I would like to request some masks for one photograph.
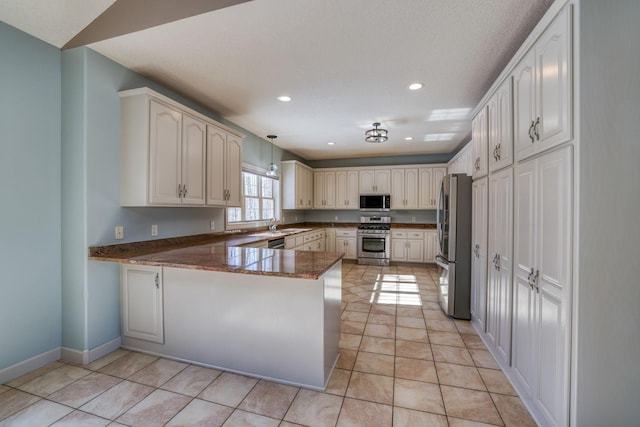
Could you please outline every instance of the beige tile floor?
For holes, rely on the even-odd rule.
[[[345,262],[343,268],[342,334],[340,341],[340,358],[326,392],[322,393],[197,366],[120,349],[86,366],[55,362],[0,386],[0,426],[183,426],[448,426],[463,427],[493,425],[518,426],[536,426],[507,380],[469,323],[447,318],[437,305],[436,270],[423,267],[401,266],[384,267],[362,266]]]

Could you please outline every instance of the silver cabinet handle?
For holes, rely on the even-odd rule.
[[[534,286],[536,290],[536,293],[539,293],[539,287],[538,283],[539,277],[539,270],[536,270],[536,272],[533,279]],[[533,272],[533,269],[532,270]]]
[[[159,288],[159,273],[156,273],[155,276],[155,285],[158,290]]]
[[[533,283],[534,271],[533,267],[532,267],[530,272],[528,276],[528,283],[530,287],[531,290],[533,290]]]
[[[541,140],[540,139],[539,130],[540,123],[540,119],[538,116],[537,118],[534,125],[534,133],[537,141]]]
[[[535,125],[535,122],[533,121],[531,121],[531,124],[528,131],[528,135],[531,140],[531,143],[534,143],[534,137],[532,133]]]
[[[177,190],[178,198],[181,198],[182,196],[182,188],[181,184],[178,184],[177,186]]]
[[[186,184],[183,184],[183,197],[186,197],[187,195],[187,188]]]

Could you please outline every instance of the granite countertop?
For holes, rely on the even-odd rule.
[[[296,228],[287,233],[285,228],[280,230],[286,233],[269,236],[263,230],[244,233],[215,233],[104,246],[89,247],[89,260],[181,268],[260,275],[270,275],[308,279],[317,279],[337,262],[343,258],[344,254],[339,252],[320,252],[244,247],[243,245],[305,232],[309,229]]]
[[[321,252],[242,247],[244,245],[300,233],[319,228],[357,228],[358,223],[303,223],[280,227],[277,234],[271,234],[262,229],[258,229],[241,232],[232,232],[214,233],[93,247],[89,247],[89,259],[99,261],[160,266],[262,275],[270,275],[311,279],[317,279],[345,255],[340,252]],[[396,223],[392,225],[392,229],[435,229],[435,224]]]

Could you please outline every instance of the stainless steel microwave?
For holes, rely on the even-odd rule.
[[[360,202],[359,204],[360,210],[373,211],[390,211],[390,194],[365,194],[360,196]]]

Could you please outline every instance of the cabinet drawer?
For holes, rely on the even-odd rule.
[[[406,231],[392,231],[391,233],[391,237],[394,238],[407,238],[408,236],[408,232]]]
[[[340,229],[336,229],[336,237],[356,237],[356,230],[350,230]]]
[[[414,238],[423,239],[424,237],[424,232],[422,231],[409,231],[408,234],[408,238]]]

